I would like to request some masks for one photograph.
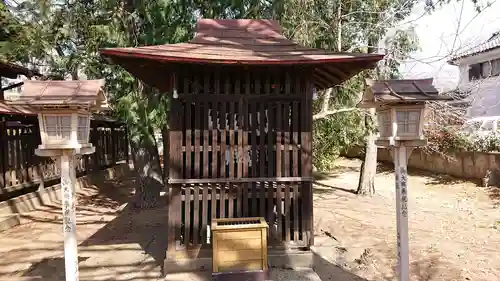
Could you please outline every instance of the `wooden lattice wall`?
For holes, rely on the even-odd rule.
[[[171,249],[182,250],[210,245],[209,228],[211,218],[260,216],[265,217],[270,226],[269,243],[272,247],[290,246],[307,247],[312,244],[312,204],[311,165],[312,88],[309,81],[310,73],[308,69],[264,67],[256,68],[230,67],[223,68],[178,68],[173,78],[174,94],[169,115],[169,149],[168,154],[170,198],[169,211],[169,254],[176,254]]]

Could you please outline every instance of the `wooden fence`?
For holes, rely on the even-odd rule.
[[[40,137],[37,119],[31,116],[13,119],[4,118],[0,116],[0,160],[0,202],[30,191],[39,185],[59,179],[59,165],[53,159],[36,156],[34,152],[40,143]],[[90,140],[96,148],[96,152],[91,155],[83,156],[78,158],[77,173],[81,175],[90,171],[102,169],[113,165],[121,161],[127,160],[128,154],[128,141],[126,128],[122,123],[108,121],[91,120]]]

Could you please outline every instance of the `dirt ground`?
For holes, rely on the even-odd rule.
[[[470,182],[432,175],[410,170],[409,190],[410,236],[412,281],[500,280],[500,210],[497,205],[500,200],[500,193],[497,188],[484,189]],[[377,196],[371,197],[359,197],[353,194],[358,178],[360,162],[356,160],[341,159],[336,170],[326,175],[319,175],[315,186],[314,205],[316,240],[314,268],[321,280],[344,281],[395,280],[395,238],[396,234],[393,172],[383,167],[376,177]],[[133,178],[126,178],[119,181],[110,181],[98,186],[79,191],[78,218],[80,281],[101,280],[162,280],[159,264],[163,261],[163,253],[157,249],[164,248],[166,209],[162,207],[145,211],[131,211],[126,206],[134,186]],[[0,233],[0,280],[64,280],[64,264],[62,246],[60,205],[46,205],[42,210],[23,215],[22,225]],[[313,274],[291,275],[279,273],[283,280],[320,280]],[[205,278],[180,276],[171,280],[210,280]]]
[[[484,188],[467,181],[457,180],[450,177],[433,175],[420,171],[410,171],[408,184],[409,190],[409,224],[411,276],[413,281],[450,280],[485,280],[489,281],[500,280],[500,209],[498,205],[500,198],[500,188],[494,187]],[[395,280],[396,250],[396,235],[394,177],[393,171],[382,166],[375,180],[377,195],[373,197],[360,197],[353,194],[357,184],[360,164],[360,160],[340,159],[336,170],[326,175],[319,175],[314,197],[314,210],[316,234],[322,236],[315,240],[320,244],[326,241],[337,250],[328,251],[328,246],[318,250],[324,258],[367,280]]]

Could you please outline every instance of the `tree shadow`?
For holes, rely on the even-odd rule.
[[[408,167],[408,175],[413,176],[417,176],[426,177],[431,180],[426,182],[426,185],[450,185],[460,183],[469,180],[457,178],[446,174],[440,174],[412,167]],[[394,173],[394,164],[389,162],[378,162],[377,167],[377,173],[382,173],[389,174]]]
[[[63,280],[65,276],[65,261],[64,257],[60,258],[45,258],[38,262],[32,264],[26,271],[22,276],[25,277],[39,277],[44,278],[41,280],[54,280],[56,276],[60,279]],[[78,256],[78,263],[84,262],[90,258],[88,257]]]
[[[313,193],[318,194],[333,193],[336,191],[340,191],[347,192],[352,194],[356,194],[356,190],[339,187],[334,186],[325,184],[322,183],[317,181],[313,181],[313,185],[316,185],[324,188],[313,188]]]
[[[360,171],[360,167],[342,166],[338,166],[327,172],[313,172],[313,179],[317,181],[323,180],[327,180],[333,178],[335,178],[344,173],[349,172],[358,172]]]
[[[167,244],[167,224],[166,215],[168,210],[165,205],[156,208],[146,209],[138,209],[127,207],[115,218],[79,245],[85,247],[89,246],[104,245],[129,244],[138,244],[141,248],[144,254],[153,257],[156,265],[162,266],[165,258],[165,251]]]
[[[317,275],[319,276],[321,280],[325,281],[329,280],[342,281],[369,281],[350,272],[345,270],[334,264],[328,261],[315,252],[313,252],[313,268]]]
[[[500,207],[500,187],[496,186],[488,186],[486,190],[490,198],[494,203],[494,204],[496,207]]]

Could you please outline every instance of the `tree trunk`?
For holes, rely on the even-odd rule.
[[[132,144],[132,149],[134,161],[134,166],[137,176],[135,195],[133,201],[133,207],[143,209],[156,207],[160,201],[160,193],[163,188],[163,175],[160,163],[159,155],[157,147],[154,146],[155,143],[143,142]]]
[[[361,165],[360,176],[357,191],[356,193],[362,195],[369,195],[371,196],[375,194],[374,179],[376,174],[377,162],[377,147],[375,144],[376,136],[375,132],[371,132],[368,136],[366,141],[365,152],[365,158]],[[374,122],[375,110],[374,108],[369,109],[365,118],[365,126],[369,126],[371,122]]]

